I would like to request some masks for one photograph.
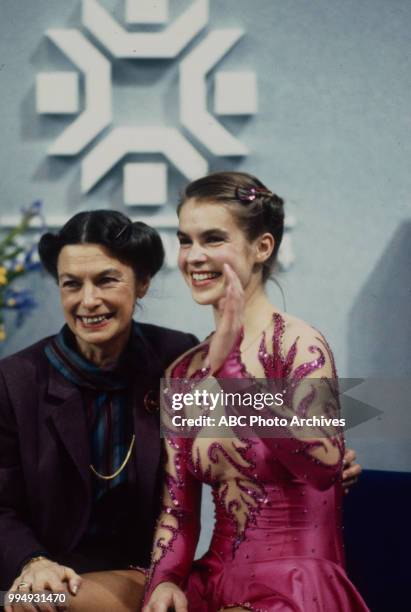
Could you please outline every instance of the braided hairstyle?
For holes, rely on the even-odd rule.
[[[56,234],[46,233],[41,237],[38,248],[41,261],[45,269],[57,280],[58,276],[57,265],[59,255],[63,247],[67,245],[84,244],[97,244],[106,247],[110,254],[133,269],[136,279],[140,281],[144,281],[154,276],[162,266],[164,259],[164,248],[160,237],[156,230],[142,222],[133,222],[126,216],[118,211],[106,210],[94,210],[79,213],[72,217]]]
[[[230,208],[237,222],[249,241],[253,241],[264,233],[271,233],[274,239],[274,248],[270,256],[262,265],[262,278],[263,282],[267,281],[272,273],[284,230],[284,200],[267,189],[261,181],[252,175],[241,172],[215,172],[192,182],[186,187],[177,209],[178,214],[186,201],[191,198],[204,201],[226,205]]]

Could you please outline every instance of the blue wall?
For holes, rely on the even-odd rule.
[[[410,53],[411,3],[407,0],[318,0],[307,2],[295,0],[211,0],[210,28],[241,26],[247,33],[217,67],[226,70],[254,69],[258,76],[260,110],[254,118],[228,118],[223,121],[251,150],[245,159],[210,159],[210,169],[235,168],[252,171],[286,199],[289,211],[298,218],[292,237],[297,259],[292,269],[278,277],[286,294],[287,310],[317,326],[327,337],[335,353],[340,376],[405,376],[411,372],[410,265],[411,224]],[[1,201],[0,214],[9,214],[36,199],[43,200],[46,214],[71,215],[81,208],[107,206],[122,209],[121,167],[117,167],[86,197],[81,195],[79,158],[46,159],[46,149],[70,119],[35,115],[35,73],[73,67],[43,35],[49,27],[80,27],[80,3],[76,0],[2,0],[0,8],[0,118],[2,145],[0,152]],[[114,61],[114,119],[116,124],[166,123],[174,126],[178,120],[178,61]],[[142,320],[183,329],[204,337],[212,327],[211,314],[193,305],[176,269],[160,273],[137,315]],[[0,348],[4,356],[58,329],[62,322],[56,289],[52,281],[35,273],[30,281],[41,307]],[[371,435],[365,426],[351,437],[365,466],[386,469],[411,469],[410,432],[401,439],[384,439],[383,427]],[[170,169],[169,207],[161,212],[171,212],[185,179]],[[123,2],[102,1],[121,21]],[[189,1],[171,0],[173,15],[188,7]],[[279,292],[273,284],[269,290],[274,302],[283,307]],[[387,421],[397,418],[393,406],[383,405]]]

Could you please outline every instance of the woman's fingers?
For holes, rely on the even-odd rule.
[[[343,475],[343,479],[344,483],[348,482],[353,479],[358,479],[362,471],[362,466],[356,463],[357,464],[352,464],[344,470]]]
[[[351,463],[355,462],[356,458],[356,453],[354,449],[348,448],[347,448],[344,455],[343,462],[344,465],[348,465]]]
[[[224,273],[226,281],[227,291],[233,301],[233,305],[238,307],[239,300],[243,294],[243,289],[240,281],[238,275],[234,271],[229,264],[224,264]]]
[[[143,612],[167,612],[171,609],[175,612],[188,612],[187,601],[183,594],[175,594],[170,600],[154,601],[144,608]]]
[[[50,602],[41,602],[36,604],[36,610],[40,611],[41,612],[56,612],[57,608],[57,606]]]
[[[228,264],[224,264],[223,270],[226,284],[224,296],[220,299],[218,307],[220,315],[216,331],[213,335],[209,349],[208,358],[205,364],[210,366],[212,373],[217,371],[225,361],[239,336],[243,324],[244,312],[244,296],[242,287],[239,279],[237,275]]]
[[[12,612],[17,610],[20,612],[36,612],[36,607],[29,601],[27,601],[28,597],[31,593],[30,586],[23,586],[19,587],[19,583],[23,581],[21,577],[18,578],[20,579],[15,581],[6,596],[6,601],[9,594],[15,595],[12,604],[5,607],[5,612]],[[24,598],[20,602],[17,598],[19,596]]]
[[[143,612],[168,612],[169,607],[170,609],[171,601],[170,604],[164,602],[160,602],[156,601],[158,602],[153,602],[144,607]]]
[[[8,601],[8,595],[14,596],[11,604],[4,607],[5,612],[12,612],[18,608],[18,610],[28,612],[35,612],[36,610],[35,606],[28,602],[27,597],[31,591],[31,584],[23,574],[16,578],[5,597],[5,601]],[[27,601],[19,601],[15,596],[23,596]]]
[[[174,593],[173,600],[173,601],[175,612],[188,612],[187,600],[185,596],[182,592],[176,592],[178,593]]]
[[[151,595],[149,603],[143,608],[143,612],[168,612],[169,609],[173,609],[174,612],[188,612],[187,600],[183,592],[179,587],[172,583],[161,583],[156,588]]]
[[[356,462],[356,452],[352,449],[347,449],[343,461],[343,480],[354,476],[358,477],[362,471],[362,466]]]
[[[65,567],[65,572],[64,579],[68,584],[70,592],[74,595],[76,595],[81,585],[82,579],[75,571],[70,568]]]
[[[236,331],[241,327],[244,305],[243,290],[239,279],[237,275],[228,264],[224,264],[224,273],[226,281],[226,293],[224,298],[223,309],[222,313],[221,326],[224,332],[231,332],[234,327]]]
[[[344,456],[343,463],[343,473],[342,475],[343,485],[345,493],[349,492],[351,486],[356,483],[362,471],[361,464],[355,463],[356,457],[356,452],[352,449],[347,449]]]
[[[34,571],[31,575],[29,574],[31,582],[31,590],[35,593],[41,593],[52,594],[66,591],[65,587],[58,574],[50,563],[50,569],[44,569],[40,571]],[[42,612],[55,612],[58,606],[52,602],[43,601],[36,604],[36,609]]]

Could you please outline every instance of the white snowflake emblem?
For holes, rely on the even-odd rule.
[[[37,112],[44,114],[78,114],[73,121],[48,148],[48,156],[76,156],[88,149],[81,159],[81,191],[86,194],[117,164],[129,154],[161,153],[188,181],[208,173],[208,160],[186,135],[187,133],[212,156],[246,156],[247,147],[223,126],[216,115],[244,115],[257,113],[257,91],[256,78],[254,72],[217,72],[215,76],[214,114],[208,110],[206,79],[210,71],[244,34],[242,28],[214,29],[205,33],[201,40],[187,52],[187,47],[206,28],[209,18],[209,0],[196,0],[177,18],[168,24],[168,0],[125,0],[125,21],[128,27],[124,27],[96,0],[82,0],[82,24],[91,38],[78,29],[50,29],[45,34],[77,68],[78,72],[45,72],[37,74],[36,85]],[[113,125],[112,98],[112,62],[119,59],[138,61],[145,59],[175,59],[179,66],[179,126],[131,126]],[[123,163],[124,200],[127,205],[161,205],[167,203],[167,165],[162,163]],[[161,28],[154,31],[136,30],[137,24],[162,24]],[[84,108],[80,111],[80,75],[84,83]],[[97,40],[104,53],[93,43],[93,39]]]

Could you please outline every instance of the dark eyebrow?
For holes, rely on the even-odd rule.
[[[114,268],[109,268],[105,270],[104,270],[98,274],[97,273],[97,277],[110,276],[121,276],[121,271],[118,270]]]
[[[219,228],[215,228],[204,231],[201,235],[204,238],[210,237],[209,236],[217,234],[222,236],[223,237],[228,237],[228,233],[226,231]]]
[[[117,277],[121,276],[121,272],[118,270],[114,268],[109,268],[99,272],[96,276],[96,278],[100,278],[106,276],[117,276]],[[81,280],[79,277],[73,274],[66,272],[64,272],[58,276],[60,281],[63,277],[67,277],[68,279],[75,280]]]
[[[75,275],[65,272],[61,273],[63,274],[58,275],[58,279],[60,280],[64,277],[66,277],[73,280],[78,280],[78,276],[77,278]]]
[[[213,235],[217,234],[222,236],[223,237],[228,237],[228,233],[226,231],[222,230],[219,228],[212,228],[214,229],[209,229],[201,233],[200,236],[202,238],[206,238]],[[181,231],[177,231],[176,235],[180,238],[185,237],[189,237],[189,235]]]

